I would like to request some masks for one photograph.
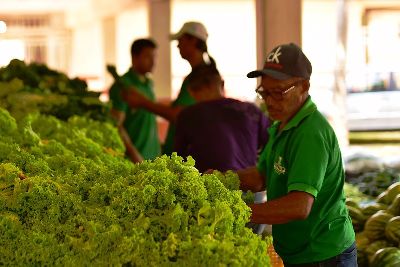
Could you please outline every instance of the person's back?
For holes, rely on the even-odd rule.
[[[191,156],[195,159],[197,168],[202,172],[208,169],[213,169],[221,171],[241,169],[250,166],[255,166],[257,159],[258,151],[266,143],[268,136],[267,129],[269,122],[266,117],[255,105],[224,97],[224,83],[216,67],[204,65],[195,69],[186,79],[190,95],[195,99],[197,103],[183,110],[179,115],[177,120],[174,150],[181,156]]]
[[[221,171],[242,169],[256,164],[257,160],[257,154],[260,148],[264,146],[268,138],[267,129],[269,124],[268,120],[262,112],[253,104],[228,98],[222,98],[213,100],[201,102],[183,110],[179,116],[177,122],[177,128],[175,142],[175,149],[180,156],[191,156],[195,159],[197,168],[202,172],[208,169],[215,169]]]

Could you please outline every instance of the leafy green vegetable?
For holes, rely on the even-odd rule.
[[[5,110],[0,109],[0,122],[10,126],[9,130],[1,128],[0,143],[0,186],[6,191],[0,190],[0,265],[27,266],[111,266],[269,266],[266,243],[245,226],[249,219],[251,210],[241,198],[242,192],[223,185],[231,178],[235,181],[234,175],[210,174],[202,176],[194,166],[194,160],[189,157],[186,161],[174,154],[170,157],[164,156],[135,165],[123,157],[124,147],[115,128],[106,123],[79,117],[72,117],[67,121],[61,121],[53,117],[34,113],[16,122]]]
[[[53,115],[62,120],[66,120],[75,115],[83,116],[102,121],[108,121],[112,119],[109,116],[109,105],[99,100],[100,93],[91,91],[88,88],[86,82],[77,78],[70,79],[63,73],[49,69],[46,65],[34,63],[28,65],[21,61],[14,58],[6,67],[0,68],[0,106],[10,111],[13,116],[18,119],[25,117],[27,114],[38,111],[43,114]]]

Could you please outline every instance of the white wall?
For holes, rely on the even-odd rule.
[[[177,32],[186,21],[200,21],[205,25],[209,33],[208,46],[210,55],[216,60],[218,68],[224,77],[227,96],[247,100],[254,100],[255,96],[254,90],[256,86],[256,79],[247,79],[246,74],[257,67],[256,56],[256,39],[255,6],[254,1],[247,0],[225,1],[221,0],[211,1],[181,1],[174,0],[172,7],[171,16],[172,32]],[[172,96],[175,97],[179,90],[183,79],[190,71],[190,66],[186,61],[182,59],[176,46],[177,42],[171,42],[173,83]]]
[[[133,41],[138,38],[147,38],[149,33],[148,17],[147,10],[147,5],[143,4],[136,5],[134,9],[128,10],[121,13],[117,16],[116,29],[116,37],[117,71],[124,74],[131,65],[130,47]]]
[[[89,1],[87,6],[78,9],[68,10],[65,13],[65,27],[71,31],[71,44],[70,61],[68,75],[75,77],[75,76],[82,77],[90,77],[93,79],[99,79],[103,72],[104,67],[103,50],[102,27],[101,20],[97,16],[95,11]]]
[[[400,54],[392,51],[398,51],[400,40],[392,33],[399,30],[398,25],[399,17],[400,1],[381,1],[348,1],[348,10],[347,48],[346,59],[347,86],[361,86],[366,85],[366,74],[368,70],[375,69],[378,71],[399,71]],[[328,110],[332,108],[330,104],[333,84],[335,65],[337,25],[337,17],[336,1],[316,0],[303,0],[303,47],[304,51],[312,63],[313,69],[313,73],[311,81],[311,95],[315,98],[321,109]],[[366,44],[367,41],[365,33],[366,28],[362,24],[364,11],[369,8],[379,8],[383,9],[388,8],[397,9],[397,11],[390,12],[388,11],[371,13],[369,24],[370,35],[369,46],[369,57],[367,61]],[[371,39],[372,34],[376,40],[374,43]]]
[[[69,75],[83,77],[89,77],[89,88],[97,90],[102,90],[107,89],[112,81],[111,79],[106,79],[106,63],[115,64],[119,73],[122,74],[127,71],[131,64],[130,49],[131,44],[134,39],[148,36],[148,23],[146,2],[142,1],[138,1],[135,5],[130,5],[123,11],[117,12],[115,8],[112,9],[111,15],[104,10],[100,13],[96,12],[95,3],[91,6],[67,13],[66,23],[67,27],[71,29],[71,60],[70,64]],[[104,26],[104,17],[115,18],[115,62],[106,62],[104,38],[108,36],[110,29]]]
[[[321,86],[326,87],[328,81],[326,75],[330,74],[334,69],[336,61],[336,37],[337,31],[336,27],[337,23],[336,12],[336,1],[303,1],[302,32],[302,47],[305,53],[312,63],[313,70],[312,81],[314,85],[319,87]]]
[[[332,89],[334,85],[334,72],[336,61],[336,54],[337,18],[336,1],[323,1],[303,0],[302,31],[302,47],[304,52],[311,62],[313,70],[312,70],[310,94],[320,110],[326,114],[331,114],[333,107],[333,98]]]
[[[70,75],[75,76],[99,76],[103,73],[104,65],[103,54],[102,31],[102,26],[100,21],[96,21],[89,24],[84,25],[80,25],[72,31],[72,43],[71,64]]]

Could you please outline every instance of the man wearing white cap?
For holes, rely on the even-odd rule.
[[[170,123],[166,139],[163,148],[163,154],[169,155],[173,152],[175,131],[175,122],[180,111],[185,107],[194,104],[195,102],[194,98],[188,93],[186,77],[183,82],[177,98],[169,105],[154,102],[144,97],[138,93],[136,94],[123,94],[124,98],[132,108],[143,108],[160,116],[168,120]],[[216,65],[214,60],[208,55],[207,42],[208,34],[204,25],[199,22],[186,22],[178,32],[170,36],[171,40],[178,40],[178,48],[182,58],[188,61],[191,66],[192,71],[198,67],[205,65]]]

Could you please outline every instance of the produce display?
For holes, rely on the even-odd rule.
[[[65,120],[74,115],[86,116],[101,121],[109,120],[109,106],[99,100],[100,93],[89,91],[86,82],[77,78],[73,79],[69,79],[65,74],[49,69],[46,65],[34,63],[28,65],[17,59],[13,59],[6,67],[0,68],[0,107],[7,109],[16,119],[24,118],[27,114],[38,111],[43,114],[49,114],[55,116],[60,119]]]
[[[348,198],[346,202],[356,234],[356,238],[358,253],[358,265],[361,267],[400,266],[400,181],[392,184],[376,198],[371,201],[362,203],[366,198]]]
[[[357,186],[349,183],[345,182],[344,187],[344,192],[346,197],[346,201],[350,201],[358,203],[371,201],[370,200],[373,198],[361,192]]]
[[[115,128],[111,124],[92,120],[86,117],[70,116],[67,121],[61,121],[52,116],[34,113],[16,120],[5,109],[0,110],[0,265],[11,266],[270,266],[265,242],[244,225],[249,221],[250,209],[241,198],[242,194],[238,189],[238,177],[233,173],[222,174],[217,172],[203,175],[195,168],[193,159],[189,157],[186,161],[174,154],[170,157],[165,156],[138,164],[133,164],[123,157],[124,147]]]
[[[359,176],[348,180],[351,183],[357,186],[361,192],[370,196],[376,197],[383,192],[392,184],[400,181],[398,172],[394,170],[390,169],[386,169],[381,171],[371,171],[360,174]]]
[[[223,173],[216,171],[212,174],[201,174],[194,166],[194,161],[190,156],[185,160],[175,154],[170,157],[165,156],[138,164],[133,164],[124,157],[125,148],[109,115],[109,106],[99,100],[99,93],[89,91],[86,83],[79,79],[70,79],[64,74],[50,69],[44,65],[32,63],[28,65],[18,60],[12,60],[8,66],[0,69],[0,247],[0,265],[11,266],[234,266],[272,266],[266,252],[273,238],[265,233],[261,236],[255,235],[248,226],[251,210],[245,203],[254,203],[254,194],[240,192],[238,176],[232,172]],[[359,267],[400,266],[400,179],[398,170],[386,168],[373,157],[355,157],[346,163],[346,182],[344,187],[346,202],[356,234]],[[121,82],[113,66],[106,66],[117,82]]]

